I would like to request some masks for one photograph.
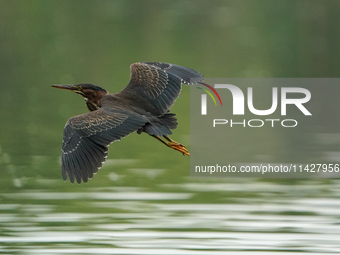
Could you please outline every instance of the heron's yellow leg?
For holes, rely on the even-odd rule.
[[[154,135],[151,135],[155,138],[167,146],[176,150],[182,153],[184,154],[182,155],[186,155],[190,156],[190,154],[188,150],[181,144],[173,140],[170,137],[166,136],[162,136],[168,141],[165,141],[158,136]]]

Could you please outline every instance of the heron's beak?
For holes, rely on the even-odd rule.
[[[71,85],[52,85],[50,86],[55,88],[69,90],[73,91],[78,90],[75,86]]]

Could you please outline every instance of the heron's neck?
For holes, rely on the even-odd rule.
[[[84,97],[86,102],[86,104],[89,110],[92,111],[98,110],[102,106],[101,101],[103,97],[103,96],[107,95],[102,92],[99,91],[93,95],[89,95],[88,97]]]
[[[100,106],[97,104],[93,102],[92,102],[86,98],[85,99],[87,107],[89,110],[89,111],[93,111],[97,110],[102,106]]]

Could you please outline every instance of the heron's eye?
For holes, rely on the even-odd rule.
[[[80,91],[82,90],[82,87],[80,86],[76,86],[74,87]]]

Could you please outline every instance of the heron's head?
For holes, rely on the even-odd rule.
[[[100,100],[104,95],[108,94],[108,91],[98,86],[91,84],[78,84],[76,85],[52,85],[52,87],[56,88],[69,90],[74,92],[83,96],[90,111],[96,110],[100,108],[101,106]]]

